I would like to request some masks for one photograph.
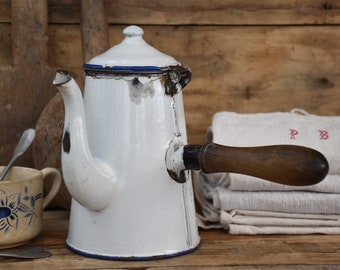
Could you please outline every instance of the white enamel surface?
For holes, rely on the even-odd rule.
[[[102,54],[95,57],[90,60],[87,64],[100,65],[104,67],[121,66],[150,66],[165,67],[179,64],[174,58],[159,51],[145,42],[142,37],[143,33],[143,29],[137,26],[130,26],[124,29],[123,34],[125,35],[125,39],[121,43],[114,46],[110,49]]]
[[[182,96],[181,92],[176,95],[178,122],[177,127],[172,106],[172,97],[165,95],[164,80],[158,77],[117,77],[110,75],[86,76],[84,94],[84,112],[80,90],[64,92],[63,96],[66,110],[65,129],[71,132],[71,150],[69,154],[63,154],[62,161],[63,171],[67,186],[73,197],[70,216],[69,233],[67,239],[68,246],[80,253],[101,257],[134,259],[157,256],[168,256],[189,251],[198,246],[199,240],[191,178],[184,184],[177,183],[168,175],[165,159],[167,148],[176,135],[185,145],[187,141]],[[180,64],[174,58],[162,53],[149,45],[142,38],[143,30],[135,26],[130,26],[124,30],[125,39],[120,43],[101,55],[95,57],[86,64],[106,67],[123,66],[139,66],[166,67]],[[74,84],[69,87],[73,89],[77,88]],[[61,94],[63,89],[59,86]]]
[[[84,119],[84,109],[82,96],[79,88],[72,77],[71,81],[56,86],[63,97],[65,105],[65,112],[64,135],[67,131],[70,135],[70,151],[67,153],[62,150],[62,170],[65,183],[72,197],[85,207],[92,210],[99,210],[105,207],[111,200],[113,196],[115,177],[112,171],[107,168],[110,168],[98,159],[94,159],[91,154],[87,142],[86,125]],[[57,74],[56,78],[64,75]]]
[[[178,184],[168,175],[165,163],[165,155],[169,142],[174,138],[175,128],[170,97],[164,95],[164,89],[159,79],[152,81],[153,92],[136,99],[130,92],[135,90],[131,88],[128,80],[120,79],[97,79],[86,77],[85,100],[88,136],[90,151],[95,157],[106,162],[113,170],[117,178],[114,195],[109,205],[100,211],[94,212],[87,209],[75,202],[72,204],[69,233],[67,241],[68,245],[79,251],[92,255],[115,257],[144,257],[168,255],[192,249],[198,245],[199,239],[196,223],[192,184],[190,179],[184,184]],[[186,143],[186,133],[182,97],[180,93],[177,97],[180,130],[182,131],[182,138]]]

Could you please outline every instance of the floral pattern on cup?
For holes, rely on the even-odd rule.
[[[34,210],[35,205],[37,201],[43,198],[43,194],[39,193],[35,195],[30,195],[26,185],[23,193],[17,193],[8,195],[4,190],[0,190],[0,232],[3,231],[6,233],[11,229],[17,229],[19,221],[18,214],[23,212],[24,217],[27,221],[27,225],[31,224],[33,218],[37,216]]]

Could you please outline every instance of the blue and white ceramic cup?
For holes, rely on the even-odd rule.
[[[46,168],[39,170],[22,167],[12,167],[9,171],[4,180],[0,182],[0,248],[7,248],[22,245],[35,237],[40,233],[42,226],[42,212],[53,199],[59,190],[61,183],[61,175],[57,169],[51,168]],[[43,196],[43,181],[47,179],[53,182],[52,187],[46,196]],[[5,167],[0,167],[1,172]]]

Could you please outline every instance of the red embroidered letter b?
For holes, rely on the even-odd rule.
[[[328,131],[324,130],[319,130],[320,138],[320,140],[327,140],[329,138]]]

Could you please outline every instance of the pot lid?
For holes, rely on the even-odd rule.
[[[174,59],[174,58],[159,51],[150,45],[146,43],[142,37],[144,33],[143,29],[137,26],[133,25],[125,28],[123,31],[125,37],[123,41],[105,52],[91,59],[88,63],[84,64],[84,69],[93,71],[103,72],[103,71],[111,73],[121,72],[126,73],[132,72],[145,73],[159,73],[165,70],[170,66],[177,66],[181,64]]]

